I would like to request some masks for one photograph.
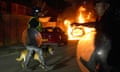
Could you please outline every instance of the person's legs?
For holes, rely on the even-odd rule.
[[[81,62],[92,72],[94,72],[95,69],[97,64],[100,64],[100,70],[99,68],[100,71],[98,72],[107,72],[108,69],[105,68],[108,68],[107,61],[108,55],[111,48],[111,41],[106,37],[102,34],[97,34],[95,40],[95,50],[92,55],[89,61],[88,62],[81,58],[80,59]]]
[[[111,44],[110,39],[109,41],[106,37],[105,39],[105,43],[104,41],[103,45],[101,45],[101,50],[100,48],[97,52],[97,56],[98,60],[97,58],[98,61],[96,62],[100,63],[100,67],[99,72],[109,72],[110,71],[110,67],[108,66],[108,62],[107,61],[109,53],[111,48]]]
[[[35,53],[36,51],[39,55],[39,59],[41,60],[42,68],[46,70],[47,71],[53,69],[53,66],[49,66],[47,65],[43,56],[43,53],[42,48],[39,48],[35,47]]]
[[[39,55],[39,59],[41,60],[41,64],[44,65],[45,65],[45,61],[43,55],[42,49],[40,48],[35,48],[35,53],[36,51]]]
[[[24,65],[25,70],[27,68],[31,57],[32,57],[33,51],[34,51],[32,47],[28,46],[25,48],[27,48],[27,52],[29,53],[27,53]]]

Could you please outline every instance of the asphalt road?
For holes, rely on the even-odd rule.
[[[56,64],[56,65],[53,70],[49,71],[50,72],[81,72],[77,63],[76,58],[76,51],[77,41],[69,41],[67,46],[57,47],[56,52],[53,56],[50,56],[46,58],[46,61],[48,65],[55,64]],[[35,69],[32,71],[23,71],[19,62],[16,62],[16,57],[18,57],[19,53],[21,50],[20,48],[16,46],[13,50],[9,48],[5,50],[1,51],[0,52],[1,56],[0,54],[0,72],[45,72],[43,69],[39,68],[39,67]]]

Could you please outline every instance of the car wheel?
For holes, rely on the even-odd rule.
[[[68,44],[68,40],[64,40],[64,45],[67,45]]]
[[[60,41],[59,39],[58,46],[58,47],[63,46],[68,44],[68,40],[66,39],[61,39]]]
[[[82,36],[86,33],[85,32],[84,28],[80,27],[81,28],[76,28],[73,30],[72,30],[71,34],[76,37],[77,36],[81,37]],[[80,32],[79,33],[81,34],[77,35],[76,34],[76,30],[78,32],[79,29]]]

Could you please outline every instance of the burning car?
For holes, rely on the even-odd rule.
[[[64,23],[67,28],[68,38],[70,40],[78,40],[77,48],[76,52],[77,50],[76,54],[77,62],[81,71],[82,72],[93,72],[95,71],[90,71],[87,67],[81,60],[81,59],[84,60],[86,61],[84,62],[89,62],[89,61],[91,57],[94,52],[95,48],[94,45],[94,41],[96,33],[95,24],[96,26],[96,16],[94,16],[95,14],[94,15],[94,11],[91,7],[91,9],[88,9],[88,6],[80,6],[77,11],[76,14],[75,18],[73,20],[73,17],[68,19],[65,19]],[[90,67],[94,66],[96,65],[90,65]]]

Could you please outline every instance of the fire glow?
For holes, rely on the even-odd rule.
[[[95,19],[93,15],[92,11],[87,10],[85,7],[81,6],[78,10],[78,22],[80,23],[93,22],[95,21]]]
[[[78,23],[82,23],[95,22],[95,16],[94,18],[92,12],[87,10],[87,9],[82,6],[78,9],[78,15],[77,20],[74,20]],[[79,37],[74,37],[71,33],[74,27],[74,26],[71,27],[70,23],[71,25],[71,21],[69,20],[65,20],[64,23],[67,28],[68,40],[78,40],[82,37],[77,36]],[[85,33],[88,33],[92,31],[95,31],[95,28],[85,27],[83,27],[85,31]],[[81,34],[81,30],[75,30],[74,34],[75,32],[76,34],[74,35],[79,35],[77,33]]]

